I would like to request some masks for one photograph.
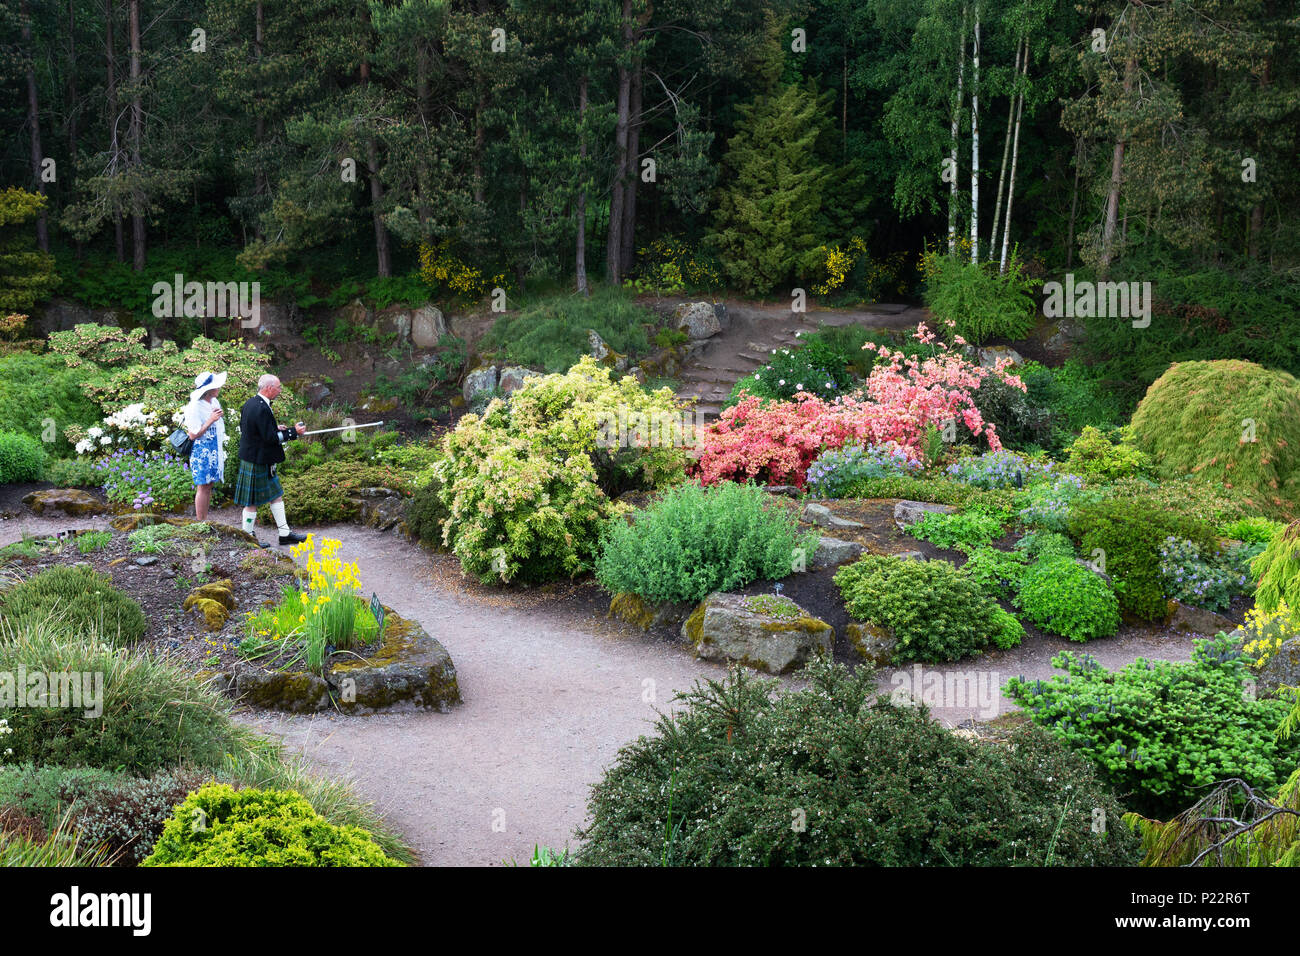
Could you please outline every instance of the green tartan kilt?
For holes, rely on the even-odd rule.
[[[236,504],[246,507],[253,507],[263,505],[282,497],[282,488],[279,478],[274,474],[272,465],[258,465],[241,459],[239,471],[233,489],[233,499]]]

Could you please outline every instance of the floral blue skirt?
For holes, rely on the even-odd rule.
[[[215,427],[210,427],[195,443],[191,452],[190,461],[193,483],[197,486],[221,481],[222,475],[219,466],[218,434]]]

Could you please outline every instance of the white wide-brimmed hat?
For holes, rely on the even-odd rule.
[[[195,387],[190,395],[190,400],[194,401],[200,398],[209,391],[222,388],[226,380],[228,373],[222,373],[203,372],[195,377]]]

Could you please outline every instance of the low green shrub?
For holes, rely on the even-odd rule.
[[[915,537],[929,542],[939,548],[969,552],[978,547],[988,545],[1003,534],[1003,525],[997,516],[979,508],[972,508],[965,511],[946,514],[927,512],[921,520],[908,527],[907,532]]]
[[[977,584],[982,592],[994,598],[1010,599],[1018,590],[1029,562],[1028,556],[1022,551],[1004,551],[988,546],[980,546],[972,549],[966,562],[961,567],[961,572]]]
[[[59,488],[99,488],[102,484],[102,477],[93,460],[85,457],[49,459],[45,468],[45,478]]]
[[[477,345],[480,354],[494,353],[506,362],[556,372],[564,372],[590,350],[589,330],[595,330],[612,350],[626,354],[643,354],[648,348],[646,325],[654,325],[654,315],[621,290],[594,287],[591,295],[562,295],[538,300],[513,313],[503,314]]]
[[[1076,555],[1074,544],[1066,535],[1049,531],[1029,531],[1016,542],[1015,549],[1031,560],[1051,555],[1059,555],[1072,558]]]
[[[409,481],[401,472],[388,465],[373,465],[355,461],[326,461],[297,474],[286,475],[283,480],[286,520],[292,525],[327,524],[354,521],[360,516],[358,493],[367,488],[386,488],[405,496],[411,493]]]
[[[1078,439],[1070,445],[1064,469],[1091,482],[1104,482],[1129,477],[1149,474],[1151,470],[1150,459],[1138,449],[1122,442],[1117,444],[1112,442],[1095,427],[1086,425]]]
[[[994,629],[990,635],[991,642],[1000,649],[1010,649],[1020,645],[1026,634],[1023,626],[1015,616],[998,606],[994,612],[993,619]]]
[[[381,867],[402,865],[385,854],[366,831],[350,825],[338,826],[322,818],[301,795],[290,791],[247,789],[237,791],[225,784],[209,783],[190,795],[166,823],[152,854],[143,861],[142,866],[276,866]]]
[[[1085,505],[1073,511],[1068,522],[1070,533],[1078,541],[1085,556],[1094,557],[1099,551],[1106,573],[1112,578],[1121,610],[1144,620],[1161,620],[1167,615],[1165,588],[1161,567],[1161,550],[1167,538],[1173,536],[1188,540],[1198,547],[1212,550],[1214,543],[1213,527],[1199,518],[1172,513],[1147,499],[1133,498],[1106,501]]]
[[[5,739],[15,761],[95,767],[144,774],[186,763],[199,767],[219,766],[232,739],[231,704],[226,697],[167,660],[68,637],[50,626],[37,624],[22,635],[0,642],[0,672],[59,674],[66,671],[74,680],[78,693],[67,698],[77,706],[17,707],[4,713],[13,732]],[[58,704],[62,689],[51,686],[49,704]],[[102,686],[97,677],[88,693],[86,675],[102,675]]]
[[[0,642],[25,633],[43,623],[71,637],[106,641],[117,647],[134,643],[144,635],[148,622],[140,606],[129,597],[111,586],[110,579],[86,567],[58,566],[45,570],[0,593]]]
[[[422,544],[430,547],[439,548],[443,547],[443,525],[449,516],[449,511],[443,500],[441,483],[435,478],[415,490],[408,504],[405,519],[409,533]]]
[[[1300,609],[1300,520],[1288,525],[1281,533],[1277,534],[1251,564],[1251,571],[1256,580],[1255,593],[1255,606],[1267,612],[1277,611],[1280,606]]]
[[[1023,339],[1033,329],[1036,317],[1033,291],[1042,281],[1028,277],[1022,262],[1013,254],[1006,270],[1001,272],[994,264],[971,260],[967,256],[929,252],[923,258],[922,268],[926,279],[925,301],[938,323],[954,323],[954,333],[977,345],[994,338]]]
[[[1026,493],[1012,488],[987,490],[946,478],[926,478],[900,475],[892,477],[859,479],[849,484],[842,492],[841,498],[895,498],[953,505],[959,507],[978,504],[987,506],[991,510],[1009,507],[1018,508]]]
[[[1112,589],[1099,575],[1068,557],[1057,555],[1047,555],[1039,559],[1024,572],[1016,601],[1027,619],[1043,629],[1075,641],[1083,642],[1116,634],[1120,624],[1119,604]]]
[[[75,543],[80,553],[89,554],[107,547],[112,539],[112,531],[88,531],[76,536]]]
[[[1223,538],[1257,544],[1268,545],[1285,527],[1284,523],[1261,517],[1249,517],[1220,523],[1216,532]]]
[[[628,521],[620,515],[610,519],[602,536],[595,574],[601,586],[612,593],[631,592],[649,601],[698,601],[714,591],[734,591],[757,579],[782,579],[791,573],[800,548],[806,561],[816,547],[816,536],[801,534],[794,516],[772,504],[768,495],[758,487],[728,482],[706,488],[693,482],[676,486]]]
[[[979,585],[944,560],[924,561],[885,556],[868,555],[842,568],[833,576],[852,619],[890,629],[897,641],[893,662],[940,662],[956,660],[980,652],[998,627],[994,612],[997,606],[981,592]]]
[[[0,485],[38,481],[42,477],[46,463],[46,453],[41,443],[25,434],[6,431],[0,431]]]
[[[1121,826],[1098,833],[1092,823],[1097,808],[1116,821],[1121,808],[1090,765],[1031,724],[1013,732],[1005,744],[973,742],[951,734],[920,709],[877,700],[877,684],[869,667],[850,674],[845,667],[818,661],[806,668],[811,686],[779,692],[776,685],[738,669],[723,682],[708,681],[677,697],[672,712],[659,718],[657,734],[627,744],[592,792],[575,862],[587,866],[882,866],[1129,865],[1136,860],[1136,840]]]
[[[52,421],[54,428],[53,440],[47,447],[52,455],[70,455],[73,447],[62,434],[68,425],[93,423],[100,418],[100,410],[83,393],[81,385],[83,373],[67,367],[60,356],[18,352],[0,356],[0,409],[4,409],[5,427],[39,441],[48,434],[47,426]]]
[[[1177,663],[1141,658],[1112,673],[1090,656],[1063,652],[1052,660],[1053,665],[1068,672],[1046,681],[1015,678],[1006,685],[1006,692],[1025,708],[1034,722],[1050,728],[1068,747],[1092,760],[1102,775],[1121,791],[1136,794],[1132,807],[1148,815],[1178,812],[1197,798],[1199,789],[1235,776],[1260,789],[1272,789],[1288,777],[1300,757],[1300,740],[1280,741],[1275,732],[1291,705],[1277,698],[1257,699],[1245,691],[1249,675],[1238,645],[1224,634],[1212,640],[1196,640],[1191,662]]]

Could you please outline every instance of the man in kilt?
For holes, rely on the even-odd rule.
[[[270,404],[282,391],[278,377],[268,374],[259,377],[257,394],[244,403],[241,409],[239,450],[240,468],[233,490],[234,502],[243,506],[243,529],[254,534],[258,506],[268,503],[279,532],[278,542],[280,546],[305,541],[304,535],[291,531],[286,521],[281,484],[276,473],[276,465],[286,460],[283,444],[305,433],[305,426],[283,427],[277,425]]]

